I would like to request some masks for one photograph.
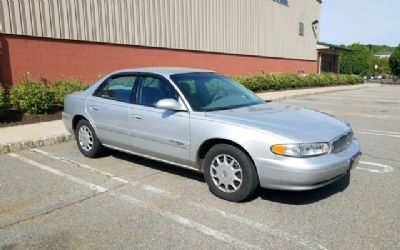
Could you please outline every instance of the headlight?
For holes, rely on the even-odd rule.
[[[308,157],[322,155],[328,153],[330,149],[330,145],[327,143],[308,143],[304,144],[279,144],[271,146],[271,152],[276,153],[274,154],[280,155],[296,157]]]

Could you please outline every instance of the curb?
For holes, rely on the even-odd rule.
[[[349,87],[350,88],[338,89],[334,89],[322,91],[316,91],[307,93],[290,95],[276,98],[272,98],[271,100],[283,100],[294,97],[308,96],[313,95],[321,94],[338,92],[350,90],[356,90],[366,88],[376,87],[382,85],[380,84],[375,85],[377,86],[365,85],[362,84],[358,85],[353,85],[352,84],[353,88]]]
[[[8,144],[0,144],[0,154],[4,154],[13,152],[18,151],[30,149],[43,146],[47,146],[56,144],[60,144],[74,139],[74,135],[72,135],[68,133],[65,134],[57,135],[36,139],[23,141],[7,143]]]

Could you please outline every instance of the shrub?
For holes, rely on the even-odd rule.
[[[7,112],[8,108],[8,104],[5,94],[4,88],[0,85],[0,119],[3,119],[5,116]]]
[[[63,104],[65,96],[71,93],[84,90],[88,88],[90,86],[77,80],[65,79],[62,80],[58,80],[54,81],[51,87],[51,90],[54,94],[54,102],[58,104]]]
[[[352,84],[363,83],[363,79],[361,76],[353,75],[343,75],[330,73],[318,74],[310,74],[305,76],[301,76],[296,74],[290,73],[281,73],[277,74],[263,74],[251,76],[241,77],[233,77],[234,81],[235,80],[247,88],[255,92],[269,90],[276,90],[292,88],[309,87],[314,87],[336,85]]]
[[[343,73],[348,74],[367,75],[369,70],[369,60],[370,56],[368,47],[364,45],[360,44],[353,44],[348,47],[354,50],[350,53],[342,53],[339,58],[340,62],[340,72]]]
[[[53,103],[54,95],[52,91],[45,85],[41,82],[35,81],[29,79],[25,79],[20,83],[12,87],[10,91],[10,104],[14,107],[20,111],[29,113],[33,114],[37,114],[44,113],[49,110],[50,107]]]
[[[400,76],[400,43],[396,49],[395,49],[393,53],[390,57],[389,61],[389,65],[391,69],[392,74],[395,76]]]

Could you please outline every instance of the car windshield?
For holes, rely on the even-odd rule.
[[[185,96],[194,111],[206,111],[225,110],[254,105],[263,103],[264,101],[247,89],[227,77],[213,73],[186,73],[182,74],[176,74],[171,76],[171,78]]]

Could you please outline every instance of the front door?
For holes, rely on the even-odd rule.
[[[188,112],[184,111],[174,111],[156,108],[155,105],[159,100],[167,98],[172,98],[179,101],[179,95],[171,84],[166,80],[160,77],[154,76],[141,76],[137,92],[136,104],[131,105],[129,113],[129,120],[130,132],[135,151],[149,156],[168,160],[179,164],[190,165],[190,116]]]

